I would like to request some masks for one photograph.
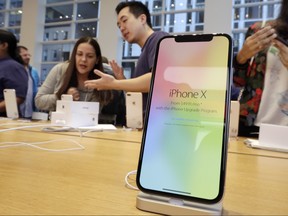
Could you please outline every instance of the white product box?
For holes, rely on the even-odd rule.
[[[78,127],[89,126],[93,126],[98,124],[99,104],[98,102],[90,102],[76,101],[62,100],[58,100],[56,106],[56,112],[52,112],[51,115],[51,124],[62,126]]]

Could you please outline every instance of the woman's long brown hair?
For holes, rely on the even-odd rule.
[[[88,77],[89,80],[95,79],[99,79],[100,77],[94,73],[94,69],[97,69],[103,72],[104,71],[102,61],[102,56],[100,47],[98,43],[94,38],[90,37],[81,37],[76,43],[73,49],[72,53],[67,70],[66,71],[61,79],[62,83],[62,86],[61,86],[56,94],[59,99],[60,99],[61,95],[66,93],[69,88],[73,87],[77,88],[78,86],[77,72],[76,65],[76,56],[77,50],[79,45],[83,43],[87,43],[91,45],[94,49],[96,54],[97,60],[98,60],[93,69],[89,72]],[[100,91],[94,90],[93,92],[95,95],[99,100],[99,102],[105,105],[111,101],[113,97],[112,91],[108,90]]]

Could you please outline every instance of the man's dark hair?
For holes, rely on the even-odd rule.
[[[23,49],[27,51],[28,51],[28,48],[22,45],[18,45],[17,48],[17,52],[20,53],[20,50]]]
[[[129,2],[122,2],[118,4],[115,10],[117,14],[118,15],[123,8],[128,7],[129,7],[129,12],[132,13],[137,19],[140,15],[144,14],[146,17],[146,21],[149,27],[152,29],[151,18],[151,16],[149,10],[146,5],[145,6],[142,2],[136,1],[131,1]]]

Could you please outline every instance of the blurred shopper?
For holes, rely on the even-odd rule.
[[[246,39],[241,50],[234,58],[233,64],[234,68],[234,82],[235,86],[242,87],[243,90],[240,102],[239,136],[257,137],[259,132],[259,127],[261,123],[265,123],[281,125],[288,125],[288,47],[286,43],[288,42],[288,0],[283,0],[281,6],[280,13],[277,19],[265,22],[258,22],[250,26],[246,34]]]
[[[26,97],[25,102],[20,105],[20,110],[22,117],[27,118],[31,118],[34,111],[37,111],[34,100],[38,90],[39,80],[39,75],[36,69],[29,64],[31,56],[28,50],[29,49],[24,46],[19,46],[21,45],[17,46],[17,51],[21,57],[23,61],[26,70],[28,74],[28,88]]]
[[[17,40],[13,33],[0,29],[0,116],[6,116],[6,111],[4,98],[3,91],[5,89],[15,89],[16,93],[16,100],[18,105],[24,102],[26,97],[28,82],[28,78],[27,73],[24,68],[22,59],[17,53]]]

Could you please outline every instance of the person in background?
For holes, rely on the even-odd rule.
[[[288,125],[288,113],[285,108],[288,104],[288,48],[285,44],[288,40],[288,0],[283,0],[281,6],[280,13],[277,19],[265,22],[258,22],[250,26],[246,34],[246,38],[242,48],[234,58],[233,62],[234,72],[233,78],[235,86],[243,87],[243,91],[241,96],[240,105],[239,136],[254,137],[258,137],[260,124],[265,123],[281,125]]]
[[[29,49],[24,46],[18,45],[17,47],[17,51],[21,57],[24,63],[25,68],[28,74],[28,88],[26,97],[25,102],[20,105],[20,110],[22,117],[27,118],[31,118],[32,116],[33,111],[37,111],[34,101],[36,95],[38,90],[39,80],[39,75],[36,69],[34,68],[29,64],[31,56],[28,50]]]
[[[121,90],[135,92],[143,92],[143,111],[145,112],[147,100],[148,92],[150,88],[151,75],[157,44],[160,39],[169,34],[161,31],[156,31],[152,30],[151,17],[149,10],[142,2],[136,1],[129,2],[122,2],[118,4],[115,10],[117,14],[117,25],[121,32],[123,38],[128,42],[138,44],[141,48],[141,53],[136,65],[135,72],[131,75],[131,79],[126,79],[123,69],[113,60],[109,62],[115,75],[115,77],[105,74],[98,70],[94,72],[101,78],[97,80],[90,80],[85,82],[86,87],[100,90],[109,89]]]
[[[76,43],[74,47],[69,61],[57,64],[52,68],[44,82],[39,89],[35,99],[35,103],[37,108],[42,111],[56,111],[56,101],[60,99],[62,94],[67,94],[72,95],[74,101],[92,101],[100,103],[100,108],[109,103],[113,98],[113,93],[109,90],[100,91],[87,88],[84,84],[85,81],[93,79],[99,79],[99,76],[93,72],[95,69],[103,71],[101,50],[97,41],[91,37],[81,37]]]
[[[27,93],[28,77],[24,67],[23,62],[20,56],[18,55],[16,50],[17,46],[17,40],[13,33],[0,29],[0,116],[6,117],[6,113],[5,102],[3,92],[4,89],[15,89],[16,93],[16,100],[18,105],[24,102]]]

